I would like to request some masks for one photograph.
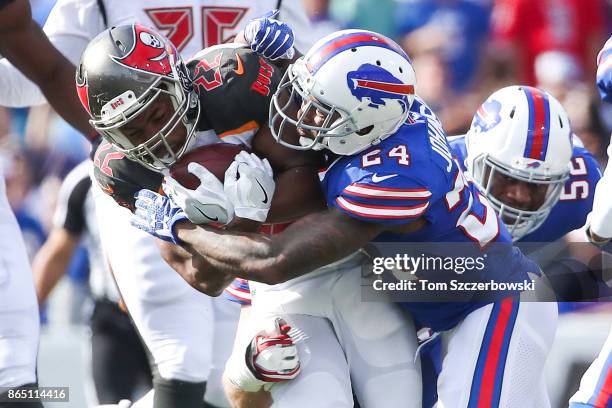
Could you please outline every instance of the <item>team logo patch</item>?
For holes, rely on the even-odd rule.
[[[157,34],[143,26],[136,24],[133,26],[134,34],[134,44],[131,50],[123,58],[112,57],[114,61],[132,68],[151,73],[166,76],[172,76],[172,70],[168,56],[175,53],[172,48],[166,48],[163,41],[159,38]]]
[[[381,67],[370,64],[363,64],[357,70],[348,72],[347,77],[347,83],[351,93],[355,97],[361,102],[364,98],[368,98],[370,102],[368,106],[377,108],[386,105],[385,99],[394,99],[401,102],[405,112],[408,106],[408,95],[414,95],[414,87],[411,85],[403,84],[402,81],[395,77],[389,72]]]
[[[480,131],[485,132],[490,130],[496,126],[501,120],[500,112],[501,108],[501,103],[496,100],[488,100],[480,106],[474,118],[472,126],[480,129]]]
[[[538,168],[543,164],[539,161],[534,161],[529,163],[525,166],[528,168]]]

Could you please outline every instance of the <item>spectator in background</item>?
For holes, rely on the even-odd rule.
[[[332,0],[330,4],[330,12],[333,17],[342,22],[343,28],[356,28],[374,31],[392,38],[396,36],[395,26],[391,23],[394,19],[396,4],[397,0]]]
[[[411,57],[415,57],[423,52],[435,51],[439,53],[442,62],[446,67],[448,75],[448,84],[454,92],[463,92],[472,85],[483,62],[482,54],[489,30],[489,7],[469,0],[398,0],[395,20],[398,32],[401,38],[400,42]]]
[[[595,76],[594,61],[601,43],[605,41],[605,5],[603,0],[495,0],[493,12],[492,25],[495,41],[490,54],[498,63],[505,64],[515,69],[513,81],[517,83],[524,83],[532,86],[536,84],[535,63],[537,55],[547,51],[562,51],[571,57],[584,76],[591,78]]]
[[[303,0],[303,2],[306,14],[312,24],[311,31],[313,38],[322,38],[330,33],[341,29],[340,23],[331,16],[330,11],[330,0]]]

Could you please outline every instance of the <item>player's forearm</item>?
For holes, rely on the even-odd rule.
[[[0,51],[10,62],[30,80],[39,87],[47,100],[63,118],[89,138],[95,134],[88,121],[90,119],[78,100],[74,84],[75,67],[52,45],[40,27],[35,22],[31,21],[19,29],[4,36],[3,46]],[[40,98],[34,93],[32,99],[20,100],[21,103],[40,102]],[[20,81],[17,86],[23,87],[28,86],[27,82],[23,83],[23,77],[13,77],[12,81]],[[25,47],[24,43],[36,48],[36,52],[32,52],[32,48]],[[25,89],[20,92],[25,94]]]
[[[195,289],[207,295],[215,297],[220,295],[229,284],[233,277],[215,268],[201,256],[190,252],[176,245],[161,240],[157,240],[161,255],[165,262],[171,267],[191,286]]]
[[[175,227],[177,237],[184,243],[187,250],[196,252],[207,260],[216,270],[242,278],[268,283],[281,269],[277,253],[272,242],[272,238],[252,233],[216,230],[205,226],[198,226],[184,222]]]

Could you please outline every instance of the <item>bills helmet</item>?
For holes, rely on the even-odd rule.
[[[569,174],[572,152],[571,129],[567,114],[559,102],[549,94],[536,88],[525,86],[510,86],[495,92],[480,106],[474,117],[466,137],[466,165],[468,172],[484,192],[508,228],[515,241],[535,230],[543,223],[552,208],[557,202]],[[492,193],[494,186],[493,180],[500,175],[526,183],[542,192],[542,202],[537,209],[520,209],[506,203]]]
[[[272,100],[270,108],[270,127],[274,136],[279,143],[295,149],[315,149],[326,148],[337,154],[350,155],[359,152],[393,134],[406,119],[414,99],[415,73],[408,57],[398,44],[378,33],[361,30],[343,30],[331,34],[318,41],[307,53],[288,68]],[[298,143],[291,141],[287,130],[294,127],[304,130],[313,137],[301,137]],[[321,118],[316,125],[305,121],[314,112]],[[295,106],[301,106],[298,112]]]
[[[170,41],[152,29],[138,24],[113,27],[102,32],[90,42],[83,54],[76,73],[76,87],[81,102],[91,117],[90,123],[100,134],[116,146],[131,159],[140,163],[153,170],[160,171],[176,162],[185,151],[189,142],[193,139],[195,128],[199,115],[199,100],[191,84],[186,67],[180,56]],[[146,140],[136,144],[125,135],[121,128],[137,117],[162,95],[167,95],[172,104],[174,115],[154,134],[146,135]],[[166,137],[180,125],[186,128],[186,139],[182,146],[172,148]]]

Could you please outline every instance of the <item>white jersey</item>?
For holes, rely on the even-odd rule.
[[[188,59],[201,49],[221,43],[231,41],[238,32],[243,29],[249,20],[261,16],[280,5],[279,19],[289,24],[295,32],[296,48],[304,54],[317,39],[310,29],[310,24],[300,0],[259,0],[246,2],[238,0],[201,0],[182,2],[175,0],[151,0],[145,1],[127,0],[58,0],[47,19],[44,30],[52,43],[74,64],[78,64],[82,53],[93,38],[108,27],[138,22],[156,29],[167,36],[177,47],[184,59]],[[0,105],[16,107],[30,106],[45,103],[44,97],[36,85],[31,82],[6,60],[0,60]],[[106,16],[106,26],[103,17],[100,5],[102,3]]]

